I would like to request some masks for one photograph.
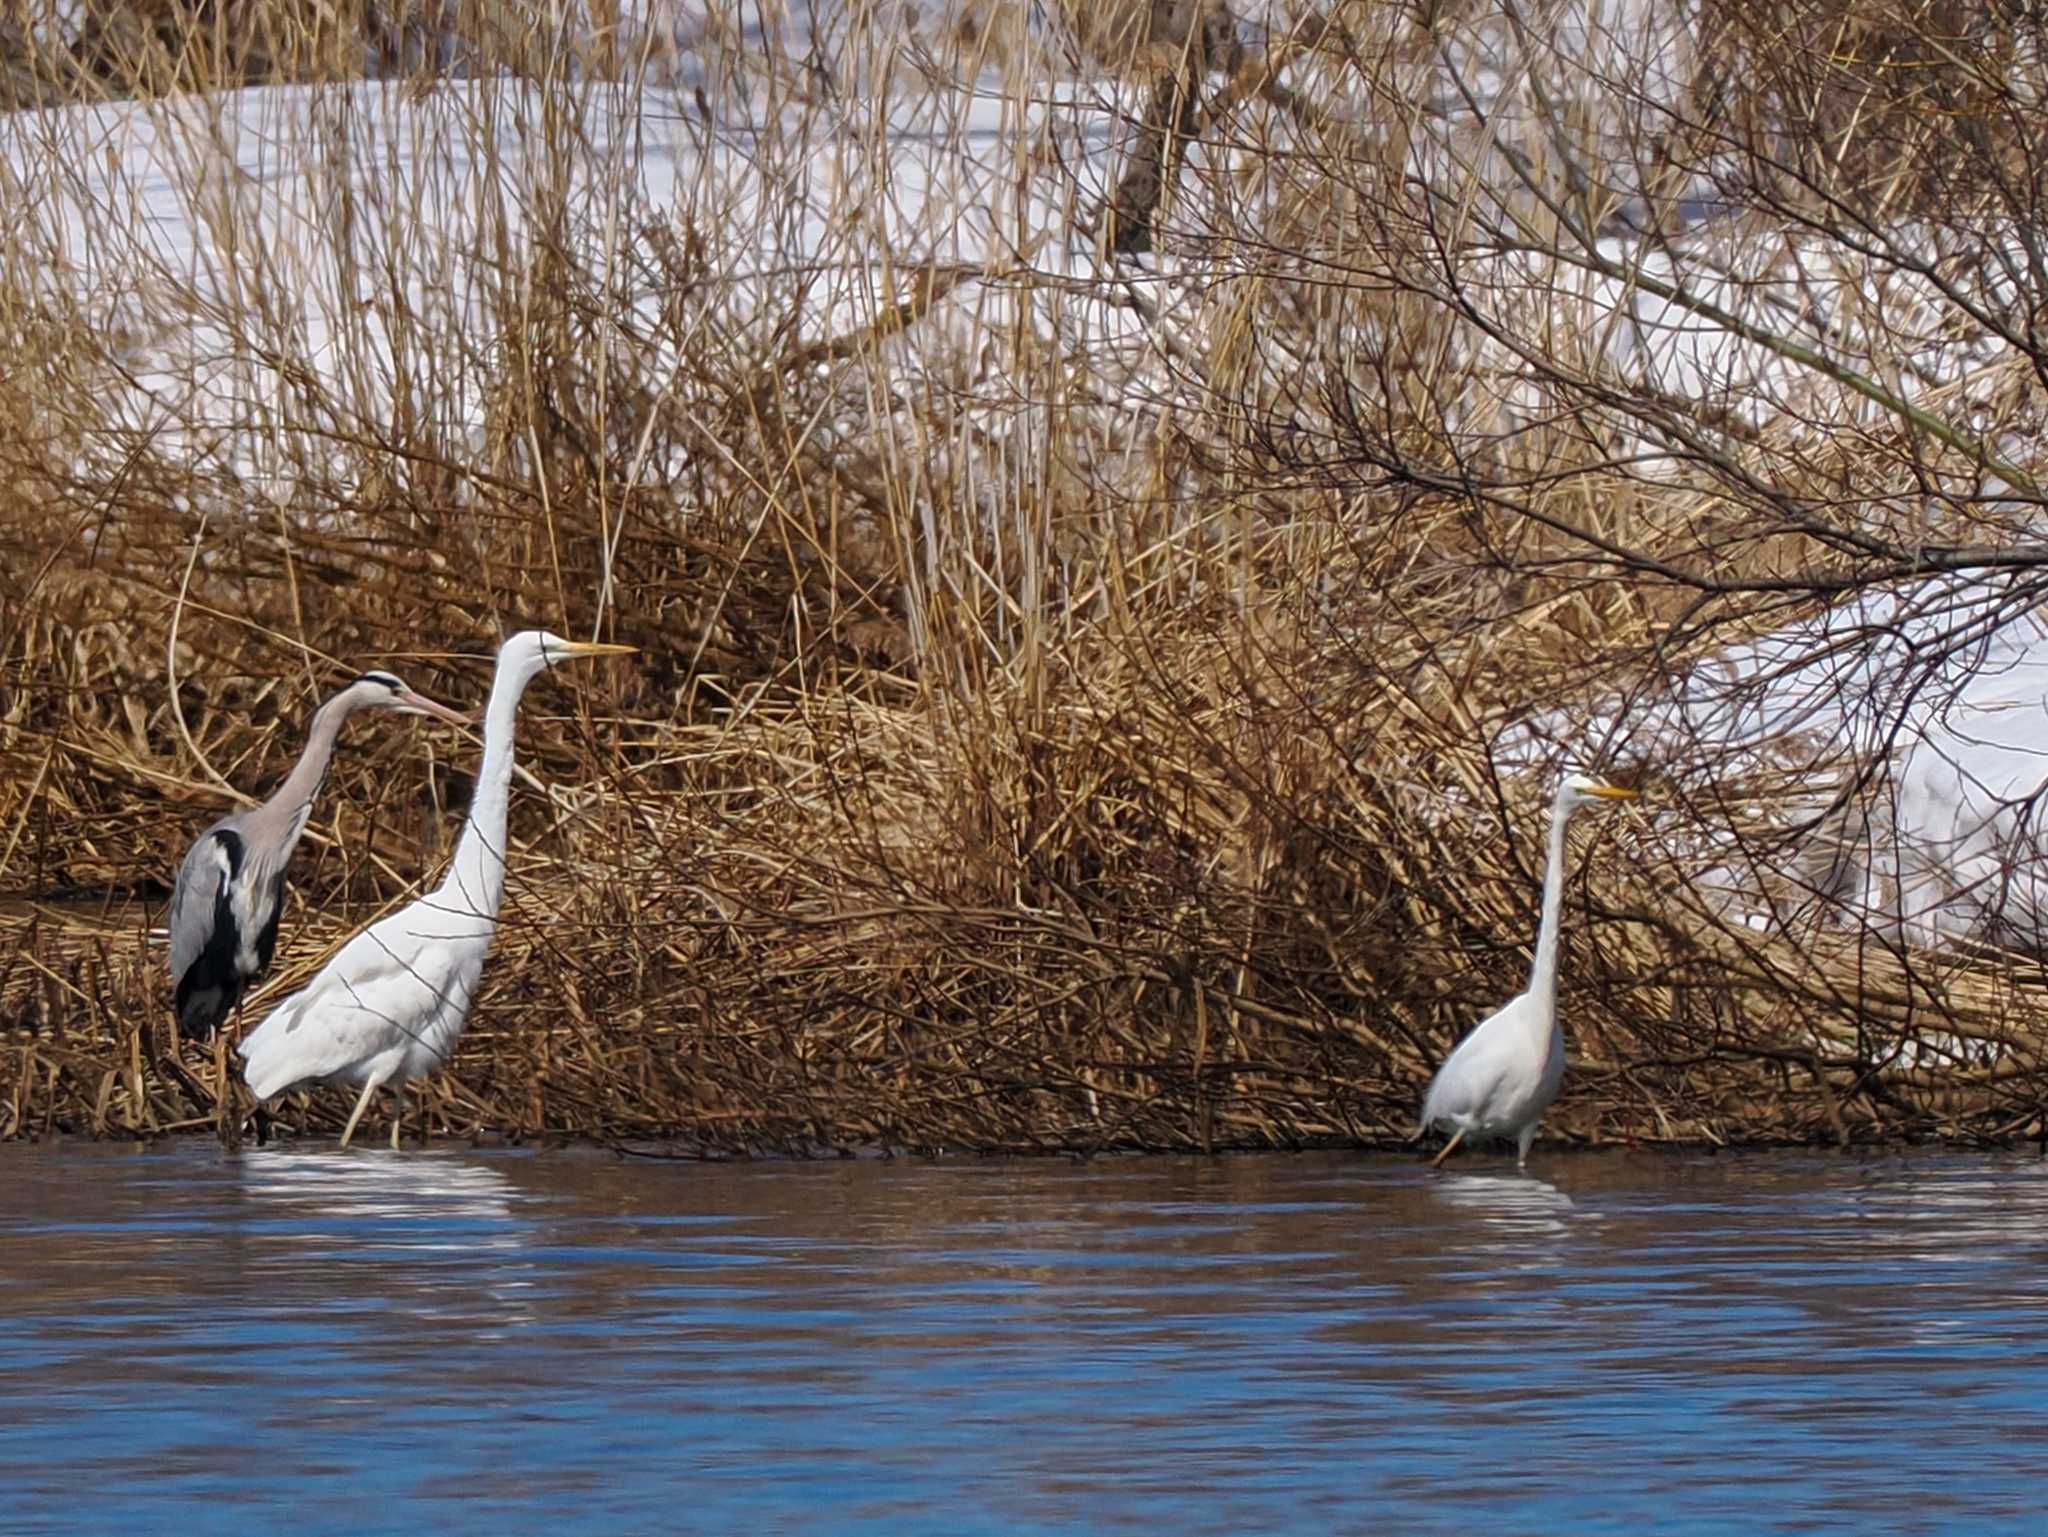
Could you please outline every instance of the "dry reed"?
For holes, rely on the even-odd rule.
[[[1446,251],[1490,218],[1531,248],[1613,215],[1574,177],[1572,135],[1433,131],[1422,106],[1440,50],[1501,33],[1508,11],[1339,6],[1250,51],[1221,47],[1220,7],[1141,27],[1140,59],[1199,34],[1224,58],[1177,145],[1147,100],[1178,101],[1187,52],[1120,86],[998,5],[935,32],[857,7],[816,45],[710,11],[694,38],[590,15],[552,30],[498,7],[294,9],[256,1],[202,11],[109,4],[68,40],[24,23],[0,35],[11,69],[10,188],[24,215],[0,252],[0,888],[24,899],[0,914],[0,1135],[148,1135],[219,1125],[217,1058],[177,1060],[146,909],[199,825],[283,772],[311,703],[345,669],[380,662],[445,700],[476,701],[497,635],[532,621],[640,646],[630,668],[536,686],[524,719],[507,920],[458,1058],[422,1090],[434,1135],[591,1138],[745,1150],[1218,1148],[1403,1139],[1425,1078],[1461,1031],[1520,985],[1534,913],[1543,775],[1506,775],[1492,749],[1503,727],[1554,701],[1635,683],[1811,603],[1876,557],[1813,526],[1847,506],[1876,539],[1928,513],[1982,523],[1967,446],[1852,412],[1813,379],[1675,394],[1645,371],[1618,375],[1585,284]],[[1579,1140],[1708,1142],[2038,1132],[2041,979],[2011,955],[1918,953],[1852,933],[1734,926],[1692,889],[1686,858],[1624,818],[1580,836],[1564,971],[1573,1068],[1549,1132]],[[450,852],[474,748],[432,727],[357,725],[314,817],[265,1005],[300,984],[361,918],[419,888]],[[883,218],[905,116],[985,174],[975,234]],[[1124,153],[1152,159],[1143,268],[1092,249]],[[277,172],[314,189],[318,225],[279,220],[268,178],[235,173],[250,112],[303,99],[266,127]],[[2018,422],[2035,408],[2024,358],[2003,359],[1953,420]],[[217,257],[165,252],[130,223],[144,196],[168,196]],[[632,190],[655,122],[683,162],[668,198]],[[1694,141],[1670,132],[1633,151],[1647,200]],[[304,1130],[338,1127],[346,1099],[317,1093],[280,1111]],[[1577,154],[1617,156],[1614,125],[1573,108]],[[299,82],[304,98],[205,93],[245,81]],[[965,115],[975,74],[1004,102],[992,120]],[[1416,194],[1422,162],[1470,195]],[[1078,80],[1074,113],[1046,97],[1046,78]]]

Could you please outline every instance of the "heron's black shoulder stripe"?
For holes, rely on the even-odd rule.
[[[213,837],[225,850],[228,856],[230,881],[239,878],[246,851],[244,841],[238,832],[224,828],[215,831]]]

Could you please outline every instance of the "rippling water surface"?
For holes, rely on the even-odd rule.
[[[1479,1159],[1438,1177],[1411,1160],[1332,1156],[979,1163],[648,1164],[577,1153],[254,1151],[235,1156],[197,1145],[141,1152],[92,1147],[0,1147],[0,1526],[9,1532],[208,1530],[507,1532],[1254,1532],[2039,1531],[2048,1453],[2048,1167],[2030,1158],[1538,1154],[1529,1176]]]

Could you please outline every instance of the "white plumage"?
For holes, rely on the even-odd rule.
[[[528,630],[502,644],[485,724],[485,747],[466,823],[447,876],[438,888],[352,937],[303,990],[278,1005],[240,1045],[246,1083],[259,1102],[303,1084],[344,1082],[362,1089],[341,1140],[346,1147],[375,1089],[389,1083],[400,1097],[391,1140],[397,1146],[405,1084],[444,1064],[459,1039],[492,940],[503,893],[505,834],[517,707],[526,685],[546,667],[571,657],[629,653],[631,647],[571,642],[545,632]]]
[[[1633,798],[1635,792],[1575,774],[1564,777],[1553,799],[1541,917],[1529,986],[1467,1035],[1441,1066],[1425,1095],[1417,1137],[1438,1125],[1449,1125],[1454,1135],[1432,1162],[1439,1165],[1463,1140],[1511,1137],[1517,1141],[1518,1164],[1525,1166],[1537,1123],[1560,1091],[1565,1065],[1565,1046],[1556,1008],[1558,936],[1564,874],[1566,826],[1572,813],[1583,806]]]

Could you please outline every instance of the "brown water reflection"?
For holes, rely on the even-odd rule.
[[[0,1149],[0,1482],[12,1531],[287,1519],[294,1531],[359,1530],[368,1511],[399,1508],[446,1531],[1316,1531],[1480,1525],[1499,1532],[1620,1531],[2035,1529],[2034,1468],[2048,1448],[2048,1289],[2039,1260],[2048,1181],[2034,1159],[1551,1155],[1536,1178],[1479,1160],[1440,1178],[1405,1160],[1329,1156],[1037,1163],[632,1164],[593,1155],[258,1150],[236,1157],[196,1145],[144,1153],[89,1147]]]

